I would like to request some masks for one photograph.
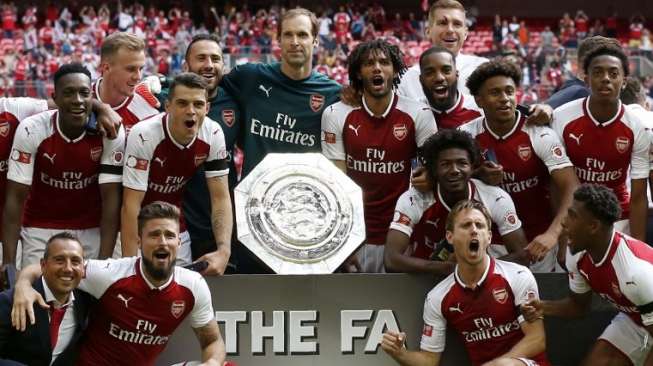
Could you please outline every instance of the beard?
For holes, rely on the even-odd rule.
[[[143,256],[141,258],[143,262],[144,267],[148,274],[154,279],[158,281],[162,281],[168,279],[172,273],[172,269],[175,264],[173,260],[167,267],[160,268],[156,268],[151,260]]]

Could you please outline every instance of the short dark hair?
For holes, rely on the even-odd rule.
[[[176,86],[181,85],[193,89],[204,89],[207,94],[208,85],[204,78],[197,74],[189,72],[183,72],[176,75],[173,79],[169,87],[168,100],[172,100]]]
[[[620,94],[620,98],[623,104],[639,104],[645,96],[643,90],[640,80],[635,77],[628,77],[626,80],[625,85]]]
[[[203,41],[211,41],[216,43],[220,49],[221,51],[222,49],[220,39],[215,34],[201,33],[203,34],[198,34],[194,36],[193,37],[188,45],[186,49],[185,57],[184,57],[187,62],[188,60],[189,55],[192,47],[196,42]]]
[[[46,243],[44,252],[43,257],[44,261],[48,259],[50,254],[50,248],[53,242],[57,240],[67,240],[76,242],[79,244],[83,252],[83,247],[78,237],[74,234],[68,231],[62,231],[50,237]]]
[[[456,57],[453,53],[453,52],[446,48],[439,46],[433,46],[424,51],[420,56],[419,61],[420,69],[423,68],[423,63],[426,58],[427,57],[432,54],[437,53],[448,53],[452,58],[454,65],[456,64]]]
[[[475,69],[467,79],[466,85],[473,96],[478,96],[480,89],[484,82],[490,78],[497,76],[504,76],[512,79],[517,87],[521,85],[522,75],[521,70],[514,63],[503,60],[493,60],[482,64]]]
[[[148,221],[155,219],[170,219],[179,222],[180,216],[180,212],[179,208],[174,205],[167,202],[161,201],[154,201],[143,207],[141,209],[138,215],[138,230],[139,236],[142,232],[142,229]]]
[[[282,29],[282,25],[285,20],[300,16],[306,16],[309,18],[311,25],[311,33],[314,39],[318,34],[318,26],[319,28],[318,20],[315,14],[311,11],[304,8],[298,7],[286,11],[282,14],[279,20],[278,24],[277,33],[279,38],[281,37]]]
[[[447,215],[445,227],[447,231],[453,231],[455,224],[455,219],[458,214],[462,211],[468,209],[472,209],[480,211],[484,215],[486,222],[488,226],[488,230],[492,230],[492,221],[491,216],[487,208],[480,202],[473,200],[461,200],[456,203],[452,208],[448,215]]]
[[[583,67],[585,74],[587,74],[591,63],[595,58],[602,56],[611,56],[615,57],[619,59],[622,65],[622,69],[624,73],[624,77],[629,75],[629,63],[628,58],[623,50],[621,46],[611,45],[603,45],[595,48],[591,51],[587,55],[584,60]]]
[[[574,192],[573,199],[583,203],[585,208],[596,218],[606,225],[613,225],[621,216],[621,208],[618,199],[612,190],[602,185],[594,184],[583,184]]]
[[[427,174],[433,183],[438,179],[433,175],[440,153],[445,150],[453,148],[458,148],[467,151],[472,166],[475,167],[480,163],[480,150],[474,138],[467,132],[455,129],[442,129],[435,134],[429,137],[424,143],[419,150],[419,155],[427,171]]]
[[[362,80],[359,79],[361,68],[364,61],[364,57],[368,56],[371,52],[378,51],[386,55],[392,62],[394,71],[396,75],[393,79],[393,86],[396,88],[399,84],[401,76],[405,73],[407,67],[403,60],[403,54],[399,48],[382,39],[375,39],[375,40],[363,42],[359,44],[351,52],[348,58],[348,70],[350,85],[357,91],[362,91],[363,87]]]
[[[580,43],[578,47],[577,54],[578,67],[582,67],[584,63],[585,58],[590,52],[598,47],[609,45],[620,47],[619,41],[613,38],[609,38],[597,35],[585,38]]]
[[[54,75],[54,82],[55,90],[59,80],[66,75],[71,74],[80,73],[86,75],[91,81],[91,74],[89,70],[84,66],[80,63],[69,63],[60,66],[57,70]]]

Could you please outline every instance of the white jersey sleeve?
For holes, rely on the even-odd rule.
[[[125,142],[125,131],[123,126],[120,126],[117,136],[113,139],[103,138],[103,150],[101,158],[101,168],[98,180],[98,184],[113,183],[122,183],[122,171],[124,158]]]
[[[401,76],[400,83],[397,89],[397,94],[415,100],[420,100],[425,98],[423,90],[419,78],[421,73],[419,64],[417,63],[406,70],[406,72]]]
[[[428,106],[424,106],[418,110],[415,119],[415,133],[416,143],[418,147],[422,146],[425,141],[431,136],[437,132],[437,125],[433,114],[431,110]]]
[[[195,297],[195,303],[190,314],[191,327],[195,328],[199,328],[204,326],[214,319],[215,314],[213,310],[210,290],[205,280],[202,276],[198,275],[196,280],[193,283],[193,288],[191,289]]]
[[[390,224],[390,229],[399,231],[410,237],[412,234],[414,226],[420,221],[422,215],[425,210],[424,206],[425,202],[425,195],[411,187],[411,188],[402,194],[397,201],[393,218]]]
[[[47,100],[41,99],[19,97],[15,98],[0,98],[0,113],[6,112],[15,116],[20,121],[30,116],[46,111],[48,108]]]
[[[522,223],[517,215],[514,203],[510,195],[500,188],[487,185],[476,179],[473,179],[473,182],[476,187],[479,200],[484,204],[490,213],[492,220],[497,227],[500,235],[503,236],[521,228]]]
[[[151,141],[157,137],[148,133],[152,130],[145,128],[151,119],[137,123],[133,126],[127,138],[127,142],[125,150],[125,162],[123,172],[123,186],[132,189],[147,192],[149,172],[153,155],[157,142]]]
[[[636,255],[637,245],[647,246],[645,243],[635,243],[632,248],[623,240],[634,241],[634,239],[624,236],[618,248],[612,261],[613,266],[619,282],[619,286],[624,296],[638,308],[644,326],[653,325],[653,263],[643,255]]]
[[[444,296],[453,284],[453,275],[450,276],[439,284],[428,294],[424,304],[423,319],[423,328],[420,343],[420,349],[426,351],[436,353],[440,353],[444,351],[446,342],[446,328],[447,322],[442,312],[442,301]]]
[[[222,129],[218,123],[211,120],[206,116],[203,124],[210,128],[209,142],[210,144],[209,156],[204,164],[205,170],[205,176],[208,178],[223,176],[227,175],[230,172],[227,164],[227,152],[224,134]]]
[[[583,294],[591,291],[590,285],[580,273],[577,266],[578,261],[585,251],[572,255],[570,250],[567,247],[566,258],[566,266],[568,271],[569,283],[569,287],[572,292],[579,294]]]
[[[31,186],[33,178],[34,167],[38,148],[42,141],[47,138],[50,119],[53,113],[48,112],[42,115],[38,115],[25,119],[18,127],[15,134],[12,148],[8,162],[8,166],[7,179],[22,184]]]
[[[555,170],[573,166],[557,133],[549,127],[544,126],[532,127],[528,126],[526,130],[529,136],[534,149],[535,153],[546,166],[550,174]]]
[[[327,107],[327,109],[323,112],[321,121],[322,137],[322,152],[324,156],[331,160],[345,160],[345,152],[343,140],[343,130],[346,118],[348,114],[353,108],[341,102],[337,102]]]
[[[637,117],[631,113],[628,113],[630,118],[638,120],[630,127],[633,129],[633,136],[634,140],[631,158],[630,179],[647,179],[649,176],[650,165],[649,158],[649,154],[651,143],[649,133],[646,131],[644,122],[640,122],[639,117]]]
[[[502,272],[509,284],[514,297],[514,304],[517,308],[531,300],[539,299],[539,293],[537,283],[533,274],[527,267],[514,263],[500,260],[496,260],[496,266],[500,267]],[[517,318],[520,323],[524,321],[524,317],[521,315]]]
[[[101,298],[106,291],[112,284],[121,279],[129,276],[135,274],[135,264],[138,257],[125,257],[127,258],[116,259],[98,260],[90,259],[85,262],[85,274],[79,284],[80,289],[90,294],[97,299]]]

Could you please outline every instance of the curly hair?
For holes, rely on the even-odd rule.
[[[629,75],[629,63],[628,58],[621,47],[622,46],[606,44],[595,48],[587,54],[584,60],[583,65],[583,70],[587,75],[591,62],[596,58],[602,56],[612,56],[617,58],[620,60],[625,77]]]
[[[393,85],[396,89],[400,81],[401,75],[403,75],[407,69],[407,67],[403,60],[404,56],[402,52],[397,46],[393,45],[382,39],[377,39],[360,43],[350,54],[347,61],[349,78],[350,85],[357,91],[362,91],[363,85],[360,75],[362,64],[371,52],[378,51],[389,57],[392,63],[395,74],[393,81]]]
[[[439,157],[440,153],[445,150],[453,148],[458,148],[467,151],[471,165],[476,168],[480,162],[480,150],[474,138],[469,133],[455,129],[442,129],[435,134],[429,137],[419,149],[419,157],[427,170],[427,174],[433,183],[438,179],[434,175]]]
[[[522,76],[521,71],[514,63],[499,59],[487,62],[477,67],[475,71],[471,73],[467,80],[466,85],[473,96],[478,96],[480,89],[484,82],[490,78],[497,76],[504,76],[512,79],[517,87],[521,84]]]
[[[573,200],[584,203],[584,207],[596,218],[607,225],[611,225],[621,218],[621,208],[618,199],[612,190],[602,185],[594,184],[582,184],[574,193]]]
[[[634,77],[627,77],[624,88],[620,94],[620,98],[623,104],[637,104],[642,103],[643,105],[646,100],[646,96],[645,91],[640,80]]]

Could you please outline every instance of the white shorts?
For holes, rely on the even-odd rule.
[[[598,338],[608,342],[629,358],[635,366],[643,365],[646,358],[653,344],[651,340],[648,332],[645,328],[638,325],[624,313],[619,312]]]
[[[84,258],[89,259],[94,259],[98,257],[100,245],[100,228],[94,228],[78,230],[54,229],[48,229],[32,227],[22,227],[20,234],[20,239],[22,247],[21,268],[23,268],[30,264],[39,263],[43,256],[46,244],[50,237],[60,232],[67,231],[77,236],[81,243],[84,251]]]
[[[357,250],[357,255],[361,268],[361,273],[385,273],[384,260],[384,245],[364,244]]]

